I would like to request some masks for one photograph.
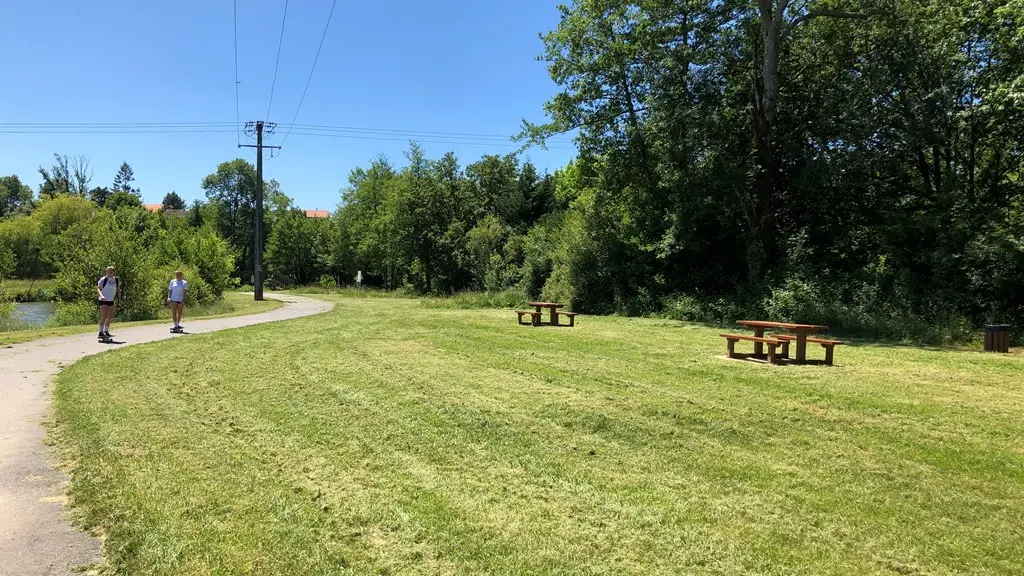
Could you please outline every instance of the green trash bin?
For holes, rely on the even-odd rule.
[[[1009,348],[1010,330],[1011,326],[1004,324],[991,324],[985,326],[985,331],[984,350],[990,352],[1009,353]]]

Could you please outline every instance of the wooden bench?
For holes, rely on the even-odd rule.
[[[517,320],[520,325],[526,325],[539,326],[541,318],[542,313],[538,311],[521,311],[517,310],[516,313],[518,315]],[[523,317],[527,315],[531,317],[531,322],[523,322]]]
[[[775,337],[763,337],[741,334],[721,334],[719,335],[727,340],[728,354],[729,358],[735,358],[735,343],[740,340],[758,342],[768,346],[768,353],[767,355],[769,363],[776,364],[776,348],[783,342]]]
[[[809,337],[805,340],[809,343],[814,343],[821,344],[825,351],[825,365],[833,366],[834,352],[834,347],[838,345],[845,344],[843,341]],[[788,355],[788,343],[797,339],[795,336],[785,335],[774,335],[771,337],[783,342],[782,357],[787,359]]]
[[[569,322],[568,327],[574,327],[575,318],[579,313],[571,312],[566,312],[558,311],[554,318],[556,323],[559,317],[564,316],[569,317]]]

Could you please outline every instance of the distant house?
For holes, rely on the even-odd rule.
[[[161,211],[164,211],[165,216],[170,217],[183,217],[187,215],[188,211],[186,210],[164,210],[162,204],[144,204],[145,209],[152,213],[157,213]]]
[[[327,210],[318,210],[305,210],[305,214],[307,218],[329,218],[331,213]]]

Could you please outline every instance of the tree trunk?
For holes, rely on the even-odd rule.
[[[765,0],[758,0],[762,46],[762,62],[759,83],[755,79],[753,132],[756,164],[755,169],[755,226],[748,241],[753,243],[747,257],[752,257],[756,260],[747,264],[751,282],[761,281],[764,274],[774,267],[777,259],[775,222],[776,170],[778,163],[774,147],[774,136],[779,87],[779,66],[781,34],[784,23],[784,14],[790,0]]]

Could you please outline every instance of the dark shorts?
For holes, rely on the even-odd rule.
[[[98,305],[101,306],[114,306],[114,301],[97,300]]]
[[[174,304],[180,304],[184,303],[180,301],[175,301],[171,300],[170,302]]]

